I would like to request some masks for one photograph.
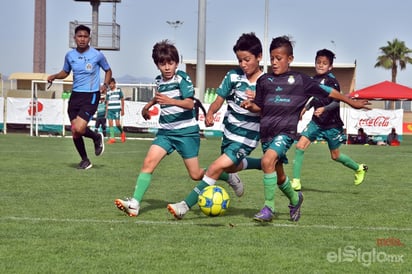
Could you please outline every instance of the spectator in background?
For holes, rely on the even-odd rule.
[[[396,129],[394,128],[392,128],[391,133],[388,134],[387,139],[387,144],[392,146],[396,146],[400,144],[399,140],[398,139],[398,134],[396,133]]]
[[[363,128],[359,128],[358,131],[358,133],[355,140],[354,144],[367,144],[368,142],[368,135],[365,133]]]

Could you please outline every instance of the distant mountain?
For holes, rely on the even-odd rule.
[[[154,79],[153,78],[145,77],[136,77],[129,75],[123,75],[125,76],[116,77],[116,81],[117,83],[130,84],[137,84],[141,83],[144,84],[148,84],[153,83]]]

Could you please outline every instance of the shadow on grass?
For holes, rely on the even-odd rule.
[[[318,189],[302,187],[302,190],[300,190],[304,193],[307,192],[324,193],[340,194],[344,193],[351,194],[359,194],[359,191],[351,191],[348,189],[347,191],[343,191],[339,190],[340,191],[332,190],[334,191],[323,189]]]
[[[106,167],[104,164],[98,164],[100,163],[95,164],[94,162],[90,162],[92,163],[92,167],[89,169],[102,169]],[[79,163],[69,163],[68,162],[67,167],[72,168],[78,170],[84,170],[78,168],[79,166],[80,160]]]

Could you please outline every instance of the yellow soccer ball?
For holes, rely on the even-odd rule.
[[[214,216],[219,216],[225,213],[229,206],[230,198],[226,190],[222,187],[214,185],[215,186],[209,186],[205,188],[201,192],[198,197],[198,204],[202,212],[207,216],[216,217]]]

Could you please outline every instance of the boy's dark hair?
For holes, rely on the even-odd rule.
[[[111,78],[109,82],[109,83],[113,83],[111,82],[115,83],[116,83],[116,82],[115,78]]]
[[[330,65],[333,65],[334,57],[335,59],[335,54],[331,51],[327,49],[322,49],[318,51],[317,51],[315,59],[315,62],[317,58],[321,56],[322,56],[326,57],[329,61]]]
[[[179,55],[178,51],[174,45],[168,40],[166,39],[167,40],[162,40],[162,41],[155,44],[152,51],[152,58],[155,64],[157,65],[160,63],[168,62],[173,61],[177,63],[179,63]]]
[[[289,56],[293,56],[293,44],[288,36],[278,36],[280,37],[273,38],[271,43],[270,45],[269,52],[271,52],[273,50],[281,47],[285,47],[287,49],[287,53]]]
[[[87,31],[90,36],[91,29],[90,31],[90,28],[84,25],[78,25],[75,29],[75,34],[79,31]]]
[[[247,51],[251,53],[255,56],[257,57],[258,55],[262,54],[262,46],[261,42],[254,32],[250,32],[252,33],[245,33],[240,36],[236,43],[233,47],[233,51],[236,53],[238,51]]]

